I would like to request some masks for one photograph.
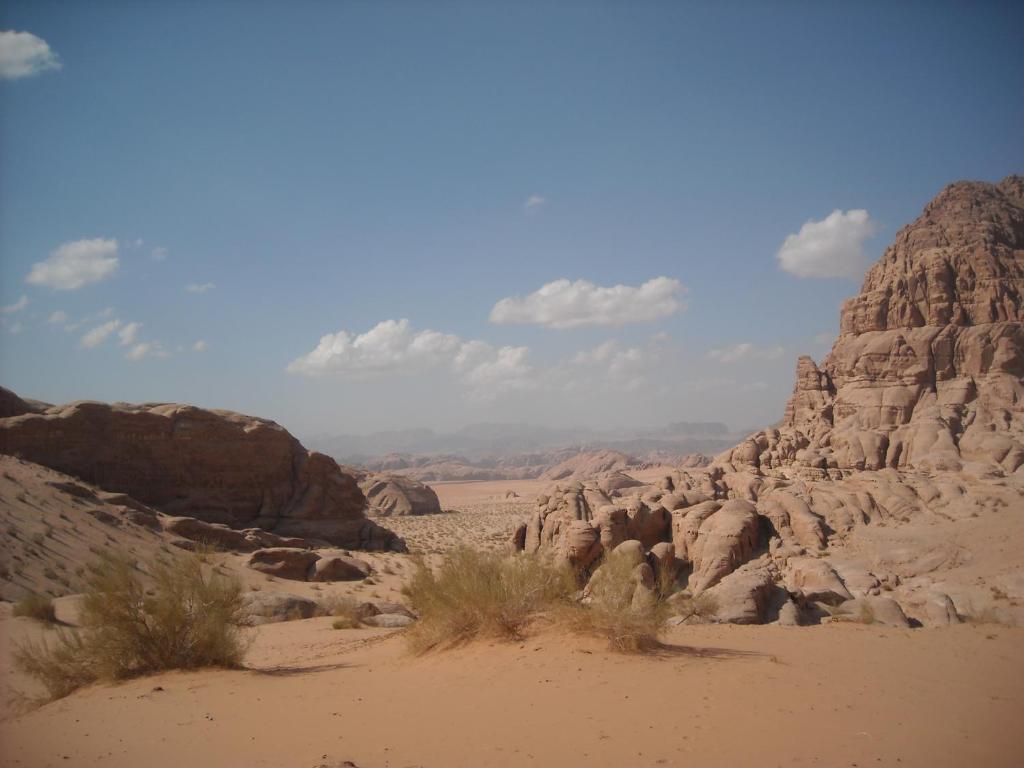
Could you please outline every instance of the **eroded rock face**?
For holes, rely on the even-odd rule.
[[[867,274],[860,294],[843,304],[839,337],[820,368],[807,356],[798,361],[796,385],[780,429],[762,431],[720,457],[718,462],[736,467],[747,465],[766,472],[794,466],[820,472],[882,469],[956,470],[979,463],[1006,474],[1017,473],[1024,464],[1024,177],[1012,176],[997,184],[962,182],[950,185],[926,207],[921,217],[898,233],[896,240]]]
[[[367,474],[359,480],[359,485],[365,496],[371,513],[382,517],[431,514],[437,514],[441,512],[440,502],[434,490],[427,485],[400,475],[378,474]]]
[[[275,422],[226,411],[212,411],[181,404],[108,404],[84,401],[0,418],[0,451],[70,474],[112,492],[121,492],[171,515],[191,517],[236,528],[262,528],[283,536],[323,539],[341,547],[404,550],[402,539],[365,517],[365,499],[354,478],[342,472],[332,458],[308,450]]]
[[[898,238],[866,276],[861,292],[843,306],[840,336],[820,366],[807,356],[798,360],[796,384],[779,427],[757,432],[704,468],[679,468],[652,486],[615,488],[587,478],[551,489],[520,536],[521,546],[534,551],[558,542],[573,521],[585,521],[596,529],[605,550],[626,543],[645,551],[671,540],[683,574],[680,581],[695,597],[706,591],[721,604],[721,621],[778,621],[792,625],[822,618],[818,605],[850,603],[856,615],[897,626],[946,624],[968,618],[1024,624],[1024,567],[1024,367],[1024,177],[1012,176],[997,184],[961,182],[948,186]]]

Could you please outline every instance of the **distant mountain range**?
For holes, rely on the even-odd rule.
[[[370,466],[380,464],[383,457],[399,454],[406,457],[430,457],[471,466],[492,467],[496,464],[537,466],[555,459],[561,460],[576,453],[609,450],[619,451],[643,461],[673,463],[674,459],[695,453],[713,454],[731,447],[752,431],[732,432],[722,422],[690,422],[680,421],[655,429],[628,429],[596,430],[585,428],[557,428],[515,423],[474,423],[452,433],[441,433],[428,429],[384,431],[363,435],[344,434],[311,436],[304,440],[307,446],[332,456],[343,464]]]

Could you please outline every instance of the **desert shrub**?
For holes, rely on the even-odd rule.
[[[422,559],[416,560],[411,578],[403,590],[420,619],[408,634],[411,645],[417,651],[456,644],[480,637],[519,639],[532,622],[555,607],[568,602],[576,589],[575,578],[568,566],[557,564],[541,556],[523,554],[507,556],[497,552],[480,552],[464,547],[447,553],[434,571]]]
[[[682,617],[684,621],[691,619],[695,619],[699,621],[705,621],[711,619],[717,614],[719,606],[715,597],[707,592],[703,592],[699,595],[693,596],[687,592],[681,592],[670,601],[673,615]]]
[[[150,585],[146,585],[133,563],[123,558],[108,556],[90,570],[81,613],[82,631],[60,632],[55,643],[28,643],[15,648],[15,665],[41,682],[52,699],[61,697],[94,680],[113,680],[169,669],[189,669],[209,666],[238,667],[247,649],[239,628],[243,618],[242,590],[238,581],[215,574],[206,576],[197,557],[181,557],[152,564]]]
[[[47,623],[56,623],[55,607],[52,599],[46,595],[30,594],[17,601],[13,607],[13,615],[30,618]]]
[[[658,596],[656,589],[638,588],[637,565],[630,558],[613,554],[604,559],[592,578],[588,588],[589,598],[585,604],[571,606],[564,616],[570,630],[606,639],[613,650],[628,652],[643,652],[659,647],[658,636],[669,613],[668,604]]]
[[[332,627],[336,629],[352,629],[360,627],[363,620],[375,612],[369,604],[360,602],[351,597],[343,595],[332,595],[320,603],[323,614],[335,617]]]

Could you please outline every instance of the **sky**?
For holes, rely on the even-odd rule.
[[[481,421],[603,428],[713,419],[742,430],[777,421],[792,388],[798,355],[825,356],[837,331],[840,303],[858,291],[865,269],[946,183],[1024,173],[1024,5],[1009,3],[779,3],[7,2],[0,17],[0,384],[36,400],[184,401],[271,417],[301,436],[422,427],[448,431]]]

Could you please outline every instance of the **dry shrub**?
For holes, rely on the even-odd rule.
[[[45,642],[24,644],[15,649],[15,665],[42,683],[53,700],[95,680],[115,680],[163,670],[239,666],[247,648],[239,628],[244,618],[241,584],[220,574],[205,575],[199,558],[192,556],[157,562],[152,566],[151,585],[147,586],[132,562],[122,557],[107,557],[91,568],[81,614],[82,631],[61,631],[54,645]]]
[[[479,552],[462,546],[446,554],[437,569],[433,570],[421,559],[416,561],[411,579],[403,590],[420,619],[407,634],[412,648],[419,652],[438,647],[452,646],[476,638],[485,637],[520,639],[528,626],[539,617],[559,605],[567,603],[576,590],[575,578],[568,566],[557,564],[541,556],[522,554],[507,556],[497,552]]]
[[[331,627],[336,630],[359,628],[366,613],[361,604],[353,598],[346,596],[335,595],[322,602],[322,608],[326,615],[336,617]]]
[[[719,606],[715,597],[706,591],[694,597],[689,592],[683,592],[676,595],[670,602],[673,615],[681,617],[685,623],[692,619],[698,620],[692,623],[698,623],[712,619],[717,614]]]
[[[56,623],[55,607],[52,599],[46,595],[30,594],[17,601],[13,607],[13,615],[31,618],[46,623]]]
[[[592,578],[588,588],[589,598],[585,604],[574,605],[564,614],[565,622],[572,631],[607,639],[611,649],[624,652],[643,652],[659,648],[658,636],[670,612],[666,603],[660,599],[656,591],[638,587],[637,564],[627,557],[612,554],[604,559]]]

